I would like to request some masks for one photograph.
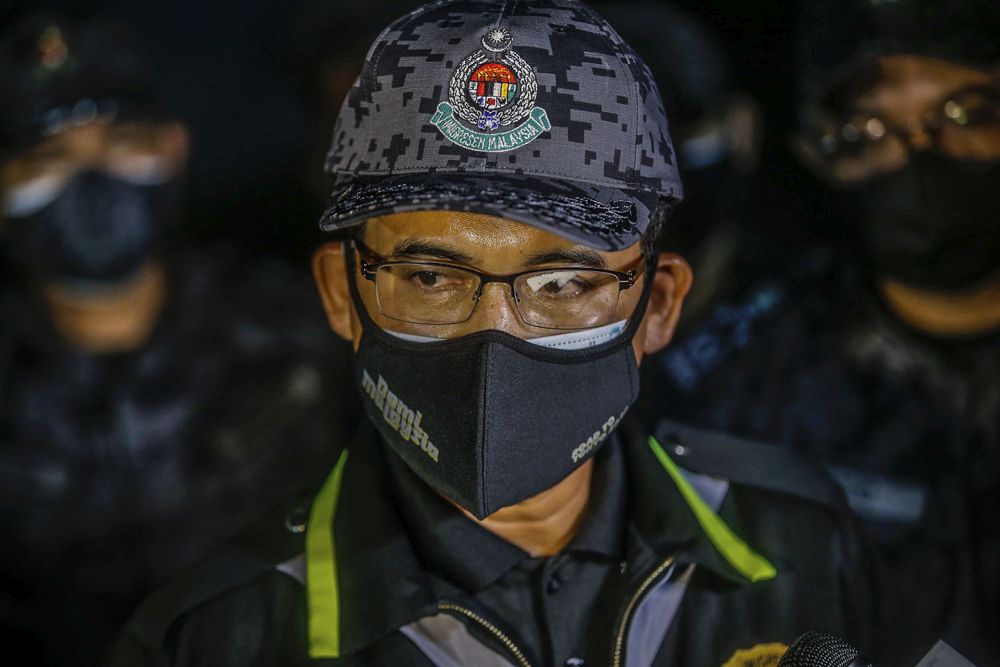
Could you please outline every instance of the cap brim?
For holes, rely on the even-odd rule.
[[[518,174],[423,173],[419,174],[354,179],[335,188],[319,225],[325,231],[334,231],[357,225],[368,219],[400,212],[434,210],[457,210],[495,215],[537,227],[596,249],[612,251],[626,248],[638,242],[649,223],[651,214],[663,196],[656,191],[633,190]]]

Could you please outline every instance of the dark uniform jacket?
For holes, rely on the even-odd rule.
[[[875,621],[873,574],[835,484],[809,465],[751,450],[731,451],[739,445],[718,436],[665,423],[657,440],[628,432],[611,439],[596,463],[595,480],[613,458],[607,451],[617,447],[626,497],[619,599],[587,609],[585,628],[607,637],[606,654],[585,661],[523,642],[516,617],[495,615],[469,587],[467,572],[445,572],[427,558],[426,540],[412,533],[414,512],[405,510],[390,486],[392,476],[373,428],[363,427],[311,504],[299,500],[279,509],[244,536],[147,601],[125,629],[109,664],[124,667],[179,665],[519,665],[742,665],[772,659],[799,634],[814,628],[847,638],[872,656]],[[496,538],[462,518],[486,539]],[[547,634],[565,632],[556,625]]]
[[[927,637],[942,637],[976,663],[996,663],[1000,648],[995,628],[1000,626],[1000,521],[995,517],[1000,495],[1000,334],[996,332],[973,340],[936,340],[909,329],[891,315],[849,256],[818,249],[773,264],[789,267],[788,274],[756,282],[677,338],[664,352],[642,364],[644,391],[637,409],[654,419],[665,415],[701,428],[716,430],[777,445],[828,465],[847,492],[848,499],[895,583],[894,643],[912,645],[905,662],[914,665],[927,650]]]
[[[3,664],[92,666],[107,650],[136,605],[151,592],[300,486],[303,468],[315,470],[318,478],[336,459],[326,446],[355,394],[339,397],[331,383],[346,373],[346,347],[330,348],[326,325],[301,283],[307,278],[275,262],[245,262],[229,251],[214,249],[173,256],[167,305],[148,341],[134,352],[98,355],[85,353],[59,338],[30,289],[9,282],[0,285],[0,464],[0,644],[18,656],[1,659]]]
[[[428,499],[397,493],[399,473],[371,426],[362,427],[313,501],[299,499],[279,508],[248,533],[148,600],[128,624],[111,658],[112,666],[389,665],[627,665],[631,666],[772,664],[786,645],[803,632],[816,629],[842,636],[874,656],[874,575],[835,485],[821,472],[797,460],[772,455],[778,450],[733,442],[713,434],[664,423],[656,439],[628,429],[610,439],[596,461],[594,481],[614,478],[601,469],[620,464],[624,483],[595,490],[598,506],[623,496],[622,559],[607,576],[618,597],[586,607],[578,628],[548,627],[541,636],[566,632],[596,637],[608,653],[586,656],[558,655],[528,638],[523,619],[498,613],[483,600],[497,600],[496,583],[477,592],[475,572],[461,572],[462,565],[495,567],[500,557],[456,542],[463,559],[436,558],[426,532],[455,535],[425,522],[459,520],[466,523],[463,540],[498,540],[456,511],[416,512],[408,504],[423,505]],[[590,507],[578,534],[595,532],[586,523],[602,515],[600,507]],[[519,587],[509,572],[500,581]]]

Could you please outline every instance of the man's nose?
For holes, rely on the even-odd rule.
[[[486,330],[499,330],[522,338],[525,333],[525,327],[518,314],[515,301],[510,287],[502,283],[488,283],[482,287],[478,302],[471,318],[466,324],[471,332]]]

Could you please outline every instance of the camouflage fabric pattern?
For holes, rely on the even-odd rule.
[[[328,231],[358,224],[367,218],[405,210],[454,209],[485,212],[533,224],[599,249],[619,249],[635,243],[647,226],[651,211],[661,198],[681,199],[682,192],[662,101],[648,68],[614,30],[590,8],[573,0],[447,0],[427,4],[390,25],[373,44],[363,70],[339,113],[326,166],[336,184],[320,227]],[[500,152],[482,152],[459,147],[431,122],[441,103],[448,103],[453,73],[468,56],[484,48],[484,35],[499,26],[511,34],[510,50],[532,67],[537,88],[534,105],[546,112],[551,128],[518,147]],[[475,124],[459,118],[467,130],[482,132]]]

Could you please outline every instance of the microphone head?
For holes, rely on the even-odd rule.
[[[858,650],[845,641],[824,633],[812,631],[801,636],[795,640],[778,663],[777,667],[871,667],[870,663],[860,655]]]

